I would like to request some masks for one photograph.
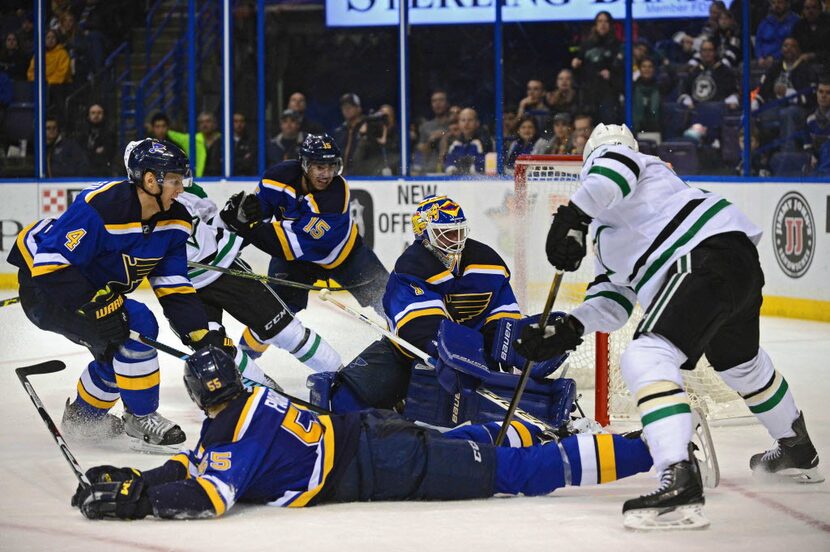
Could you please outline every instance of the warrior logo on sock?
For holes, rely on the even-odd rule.
[[[798,278],[804,275],[809,268],[814,256],[814,220],[808,203],[802,195],[793,191],[786,194],[779,202],[775,211],[773,224],[774,250],[776,259],[783,272],[791,278]]]

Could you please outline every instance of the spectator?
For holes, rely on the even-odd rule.
[[[806,130],[809,137],[804,149],[812,153],[811,164],[813,168],[825,165],[830,162],[825,156],[829,153],[824,146],[830,141],[830,77],[824,75],[817,85],[816,96],[817,109],[806,119]]]
[[[713,40],[705,39],[702,44],[700,50],[700,64],[691,68],[688,77],[681,87],[681,93],[677,101],[690,109],[694,108],[695,104],[701,102],[724,102],[729,109],[735,109],[739,106],[737,83],[737,79],[733,70],[717,60],[717,50]]]
[[[49,29],[58,31],[60,28],[61,17],[66,13],[71,13],[72,4],[72,0],[51,0],[51,17],[48,22]]]
[[[188,133],[177,131],[170,129],[170,121],[166,114],[159,112],[152,116],[149,128],[149,132],[151,136],[159,140],[167,140],[172,142],[181,148],[189,157],[194,158],[190,153],[190,136]],[[195,138],[196,145],[195,168],[195,175],[197,178],[205,175],[205,169],[207,154],[204,135],[202,132],[197,132]]]
[[[359,139],[359,129],[363,121],[362,109],[360,99],[357,94],[351,93],[346,93],[341,96],[339,103],[344,122],[334,130],[333,137],[335,141],[341,148],[343,160],[343,174],[352,174],[355,153]]]
[[[456,112],[455,108],[459,106],[451,106],[450,111],[450,119],[447,132],[441,139],[439,143],[438,158],[438,164],[435,169],[438,172],[443,172],[450,144],[461,137],[461,133],[459,123],[460,106]]]
[[[754,176],[767,177],[772,175],[769,163],[771,155],[768,150],[761,149],[761,133],[757,125],[752,125],[750,136],[750,175]],[[743,152],[744,148],[744,129],[741,125],[739,132],[739,149]],[[736,172],[740,175],[742,174],[743,160],[743,153],[742,152],[741,160],[736,168]]]
[[[24,16],[20,28],[17,33],[20,48],[27,56],[27,57],[33,53],[34,43],[34,20],[32,12],[27,12]]]
[[[526,95],[518,104],[517,118],[521,119],[526,114],[532,115],[536,118],[538,127],[542,129],[547,128],[550,121],[550,110],[545,103],[545,96],[546,94],[543,82],[537,79],[532,79],[527,82]]]
[[[57,30],[70,57],[72,69],[72,74],[75,81],[83,82],[87,80],[92,70],[91,61],[89,58],[89,49],[84,36],[77,30],[75,18],[71,11],[64,11],[59,18],[59,24]]]
[[[72,140],[64,137],[60,130],[58,120],[50,115],[46,120],[45,130],[46,146],[47,177],[68,177],[89,175],[88,164],[84,150]]]
[[[819,0],[805,0],[802,13],[803,18],[795,24],[792,35],[798,42],[807,61],[818,63],[823,66],[823,71],[830,71],[830,14],[823,12]]]
[[[790,0],[770,0],[768,15],[762,20],[757,29],[755,39],[755,46],[756,56],[761,67],[765,69],[769,68],[775,61],[780,59],[783,42],[792,32],[799,18],[790,8]]]
[[[69,83],[72,81],[71,62],[69,55],[65,48],[58,40],[58,33],[54,30],[50,29],[46,33],[44,41],[46,50],[45,55],[45,72],[46,80],[49,85],[56,85]],[[31,58],[27,73],[27,77],[29,81],[34,81],[34,57]]]
[[[512,143],[518,138],[517,132],[518,134],[519,119],[516,112],[512,110],[505,110],[502,115],[503,155],[506,158]]]
[[[573,139],[573,148],[572,153],[573,155],[582,156],[583,154],[587,139],[584,135],[580,134],[574,134]]]
[[[26,80],[27,74],[28,56],[20,47],[17,34],[13,32],[9,32],[6,36],[3,49],[0,52],[0,71],[5,71],[12,80]]]
[[[287,160],[299,159],[299,148],[307,135],[301,129],[302,116],[299,113],[291,109],[285,109],[280,116],[280,133],[269,142],[267,150],[267,158],[269,166]]]
[[[559,71],[557,75],[555,89],[547,93],[546,100],[548,106],[553,114],[564,112],[574,115],[577,110],[577,94],[574,85],[574,80],[573,71],[566,68]]]
[[[573,147],[572,135],[573,131],[572,120],[570,114],[562,112],[555,115],[553,121],[553,135],[550,139],[540,138],[534,146],[532,154],[547,154],[560,155],[571,154]]]
[[[223,151],[221,137],[215,115],[210,112],[205,111],[200,113],[197,119],[197,125],[198,131],[196,136],[197,142],[201,139],[204,145],[206,154],[203,173],[204,176],[222,176]]]
[[[576,143],[578,138],[583,138],[583,145],[590,136],[593,130],[593,120],[591,116],[587,114],[582,113],[576,115],[574,118],[574,129],[573,133],[574,137],[574,143]]]
[[[416,147],[422,158],[422,164],[426,172],[436,171],[439,145],[442,137],[447,133],[450,119],[448,97],[446,91],[438,89],[432,92],[430,103],[433,117],[423,122],[419,129],[419,140]]]
[[[509,169],[514,169],[516,158],[520,155],[532,153],[535,144],[540,138],[540,132],[536,118],[527,114],[519,120],[516,140],[512,141],[505,157],[505,167]]]
[[[662,42],[663,48],[660,52],[670,63],[680,65],[690,63],[697,53],[695,46],[695,38],[683,31],[679,31],[673,35],[671,42]]]
[[[384,104],[374,113],[366,117],[359,130],[359,140],[355,154],[355,174],[371,176],[390,176],[400,174],[400,144],[399,131],[396,124],[396,114],[392,105]]]
[[[78,134],[77,141],[86,151],[86,156],[89,163],[89,176],[110,176],[121,172],[121,167],[114,173],[112,165],[115,154],[116,140],[115,134],[107,127],[104,108],[99,104],[91,104],[88,109],[86,128]]]
[[[323,134],[325,130],[322,125],[317,122],[310,119],[306,116],[307,103],[305,95],[299,92],[295,92],[289,96],[287,109],[295,111],[300,117],[300,129],[304,136],[310,134]]]
[[[640,61],[639,76],[633,84],[632,97],[632,114],[633,130],[635,135],[641,132],[660,132],[660,112],[661,96],[656,77],[656,69],[654,61],[649,58]]]
[[[725,9],[720,12],[719,22],[716,33],[710,38],[716,46],[716,57],[722,65],[728,67],[734,71],[739,67],[742,59],[742,54],[740,32],[739,26],[732,15],[728,10]],[[701,62],[701,55],[698,51],[689,62],[690,65],[699,65]]]
[[[796,141],[804,126],[806,116],[813,103],[812,87],[815,81],[815,76],[809,63],[805,62],[796,39],[791,37],[784,40],[781,49],[781,59],[773,63],[762,77],[760,89],[753,102],[753,112],[763,103],[771,104],[761,109],[760,123],[764,131],[773,133],[778,129],[778,139],[782,141],[784,151],[793,151],[798,149]]]
[[[703,39],[707,38],[712,39],[717,35],[719,27],[719,21],[720,17],[724,12],[728,11],[724,2],[720,0],[715,0],[710,3],[708,18],[704,24],[699,35],[699,38]]]
[[[233,139],[234,143],[233,176],[249,176],[256,175],[257,163],[256,153],[251,143],[247,133],[247,123],[245,115],[236,111],[233,115]]]
[[[473,108],[465,108],[460,111],[458,122],[460,135],[449,144],[445,161],[445,170],[447,174],[479,174],[484,172],[485,158],[486,154],[493,151],[493,146],[489,135],[481,129],[477,113]]]
[[[622,56],[620,44],[613,34],[611,27],[613,19],[609,12],[601,11],[595,16],[594,25],[588,38],[580,44],[579,52],[572,62],[572,68],[579,71],[581,102],[581,109],[590,111],[601,123],[616,123],[620,121],[620,96],[624,82],[622,66]]]

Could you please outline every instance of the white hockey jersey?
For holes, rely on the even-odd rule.
[[[744,214],[727,200],[708,191],[692,187],[679,178],[669,166],[657,157],[638,153],[624,146],[613,145],[596,148],[584,165],[581,174],[581,185],[571,198],[572,202],[592,218],[591,231],[594,243],[596,280],[589,288],[584,302],[571,313],[585,325],[585,333],[596,331],[613,331],[625,324],[638,300],[645,311],[661,287],[673,261],[689,252],[702,241],[714,235],[734,231],[743,232],[757,245],[762,233]]]
[[[238,255],[243,243],[243,239],[231,231],[227,230],[218,215],[218,207],[208,199],[202,188],[194,184],[178,196],[176,200],[187,208],[191,215],[192,227],[191,235],[187,242],[187,260],[228,268]],[[208,285],[220,277],[221,273],[204,269],[189,268],[188,276],[195,288],[199,289]]]

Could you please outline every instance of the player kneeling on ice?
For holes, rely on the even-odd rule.
[[[198,443],[189,452],[177,454],[161,466],[144,472],[135,469],[98,466],[86,471],[92,487],[80,486],[71,500],[87,518],[139,519],[148,516],[180,519],[222,516],[238,501],[298,508],[322,503],[391,500],[447,500],[483,498],[497,493],[543,495],[563,486],[605,483],[651,469],[652,461],[646,446],[639,437],[629,438],[617,435],[580,435],[549,443],[521,448],[495,447],[488,443],[492,427],[470,426],[444,433],[412,424],[391,411],[373,410],[337,415],[320,415],[298,407],[268,388],[244,389],[232,359],[220,349],[208,348],[193,354],[184,366],[184,382],[193,401],[207,414]]]
[[[85,189],[58,219],[44,219],[27,226],[19,235],[8,261],[19,268],[20,302],[28,318],[41,329],[57,333],[88,348],[94,357],[77,383],[77,399],[67,404],[61,424],[68,433],[93,437],[112,437],[125,431],[140,448],[152,452],[176,451],[186,438],[180,427],[158,413],[160,376],[157,351],[129,337],[131,331],[155,339],[159,330],[155,317],[147,306],[127,297],[146,276],[173,328],[186,344],[197,350],[210,344],[235,350],[222,333],[209,330],[206,313],[187,275],[186,242],[191,232],[191,218],[185,207],[175,201],[190,177],[190,164],[184,152],[170,142],[146,141],[130,153],[127,180],[106,182]],[[124,406],[123,420],[107,413],[120,399]]]
[[[486,368],[476,375],[486,388],[509,400],[513,395],[518,377],[512,370],[523,367],[526,360],[514,351],[513,342],[523,326],[535,321],[538,317],[523,318],[510,284],[510,274],[506,264],[494,250],[485,244],[468,238],[468,222],[460,205],[446,196],[429,196],[420,203],[412,218],[415,240],[398,259],[387,283],[383,304],[390,331],[435,359],[437,366],[426,365],[392,340],[384,338],[371,344],[340,372],[310,375],[311,402],[338,413],[369,408],[400,408],[400,402],[405,400],[404,414],[407,418],[443,427],[452,427],[466,421],[481,422],[504,419],[504,409],[474,393],[459,393],[457,378],[468,379],[450,359],[466,358]],[[546,379],[564,360],[567,354],[535,364],[520,407],[557,428],[569,420],[576,392],[573,379]]]
[[[762,232],[728,201],[710,192],[688,186],[659,158],[639,153],[636,140],[625,126],[599,124],[586,143],[580,189],[555,214],[546,243],[547,258],[557,270],[576,271],[586,253],[586,237],[590,226],[594,237],[596,279],[588,287],[585,301],[568,315],[555,321],[542,332],[532,325],[524,329],[515,348],[532,360],[555,358],[579,344],[584,334],[595,331],[612,332],[624,325],[638,300],[646,312],[621,360],[622,376],[638,404],[643,430],[662,481],[655,492],[626,502],[623,508],[632,526],[663,526],[660,515],[676,510],[689,515],[682,527],[707,524],[701,510],[704,500],[697,464],[687,451],[692,431],[692,417],[680,370],[694,368],[703,353],[725,382],[740,395],[777,443],[774,449],[751,456],[750,467],[756,472],[786,475],[803,482],[824,481],[817,469],[818,455],[808,435],[803,417],[784,378],[776,371],[767,353],[759,345],[759,317],[764,279],[756,248]]]

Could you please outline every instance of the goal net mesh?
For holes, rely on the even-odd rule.
[[[566,203],[579,186],[579,174],[582,163],[580,156],[519,156],[515,170],[515,211],[519,217],[514,226],[514,284],[523,312],[531,314],[542,310],[555,270],[548,264],[545,253],[545,242],[552,214],[562,204]],[[622,379],[620,369],[620,356],[630,341],[643,313],[638,304],[625,327],[609,335],[598,333],[589,335],[567,361],[567,376],[575,379],[581,392],[594,388],[596,417],[601,423],[639,419],[635,404]],[[700,408],[710,420],[750,416],[744,401],[719,378],[703,357],[694,370],[682,372],[691,404]],[[591,247],[577,272],[566,273],[553,309],[568,312],[582,302],[587,286],[593,279],[593,253]]]

